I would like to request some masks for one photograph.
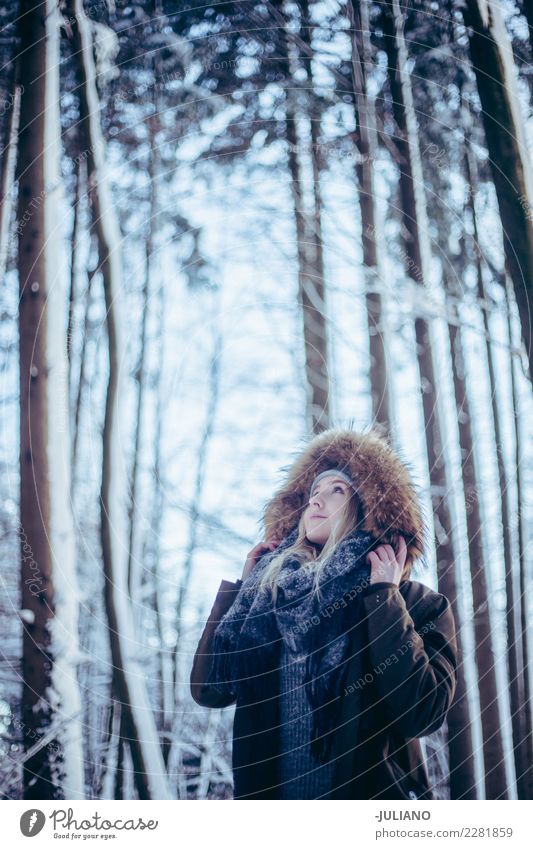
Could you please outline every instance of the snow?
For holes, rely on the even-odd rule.
[[[96,59],[96,72],[103,86],[119,75],[119,71],[114,62],[120,48],[118,37],[114,31],[109,27],[95,20],[91,20],[94,42],[94,47]]]
[[[28,609],[19,609],[19,615],[22,621],[28,624],[33,624],[35,620],[35,615],[33,611]]]

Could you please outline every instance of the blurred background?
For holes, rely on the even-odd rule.
[[[533,490],[531,293],[533,288],[532,161],[533,2],[338,0],[216,3],[7,0],[0,9],[0,418],[2,475],[0,479],[0,786],[3,799],[231,799],[231,708],[210,711],[194,704],[188,688],[192,657],[221,579],[237,580],[250,547],[263,538],[259,515],[288,465],[310,436],[332,426],[379,429],[407,461],[424,506],[428,532],[427,556],[412,575],[451,598],[460,647],[459,686],[446,726],[422,741],[438,799],[533,799],[533,732],[531,710],[531,528]]]

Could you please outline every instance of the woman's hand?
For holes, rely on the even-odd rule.
[[[388,582],[399,585],[406,559],[407,553],[407,546],[403,535],[398,535],[397,553],[391,545],[385,544],[380,545],[372,552],[367,555],[367,561],[371,566],[370,584],[381,582]]]
[[[267,541],[263,541],[259,543],[251,549],[247,556],[244,567],[242,577],[243,582],[247,578],[254,568],[258,560],[264,554],[269,551],[271,551],[280,544],[280,540],[274,539]]]

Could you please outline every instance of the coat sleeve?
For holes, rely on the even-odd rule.
[[[242,582],[231,582],[223,579],[220,585],[208,619],[205,625],[194,656],[190,679],[191,694],[195,702],[203,707],[217,708],[226,707],[236,701],[236,694],[233,689],[230,682],[214,682],[209,680],[209,674],[211,669],[213,654],[212,654],[214,634],[220,621],[236,599],[241,586]]]
[[[454,617],[449,600],[443,595],[432,591],[415,602],[414,614],[417,621],[416,628],[403,596],[396,584],[385,582],[372,584],[363,596],[368,626],[370,665],[370,673],[377,691],[381,698],[379,702],[392,723],[405,738],[421,737],[438,729],[443,723],[454,697],[457,681],[457,648]]]

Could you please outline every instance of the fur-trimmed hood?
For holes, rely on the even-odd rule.
[[[310,487],[316,475],[331,467],[345,469],[352,477],[365,514],[364,530],[372,534],[377,542],[392,543],[395,534],[401,532],[407,541],[408,551],[403,577],[408,578],[414,560],[424,554],[425,531],[421,508],[408,468],[383,437],[372,431],[360,433],[349,430],[331,428],[313,438],[290,465],[283,467],[287,474],[286,481],[266,504],[263,513],[265,539],[276,538],[281,540],[295,528],[308,501]]]

